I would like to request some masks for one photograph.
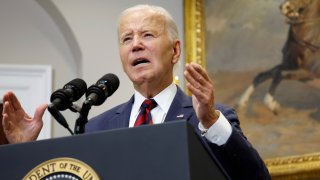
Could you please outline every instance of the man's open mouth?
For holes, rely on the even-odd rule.
[[[151,62],[147,59],[143,58],[141,58],[134,60],[133,65],[133,66],[137,66],[137,65],[146,63],[150,63]]]

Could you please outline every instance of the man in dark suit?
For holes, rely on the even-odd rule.
[[[86,127],[86,132],[118,128],[131,127],[135,125],[138,114],[141,105],[145,99],[153,99],[158,105],[151,112],[153,123],[161,123],[181,119],[186,119],[205,140],[209,144],[210,148],[217,157],[232,179],[266,179],[270,178],[267,170],[259,155],[247,140],[243,134],[239,126],[239,121],[234,111],[231,109],[218,104],[214,107],[214,93],[213,84],[208,76],[207,72],[197,64],[190,64],[186,66],[184,75],[187,81],[187,86],[192,94],[192,99],[184,94],[181,89],[173,83],[173,67],[178,61],[180,54],[180,42],[178,39],[178,33],[176,25],[174,21],[167,11],[162,8],[158,7],[143,5],[139,5],[126,10],[121,14],[118,29],[120,56],[124,70],[133,83],[135,90],[135,94],[129,101],[114,108],[90,120]]]
[[[158,124],[174,120],[185,119],[193,126],[203,140],[205,144],[217,158],[230,177],[233,179],[270,179],[268,171],[258,153],[251,145],[243,134],[239,126],[239,121],[234,111],[230,108],[214,103],[214,86],[206,71],[200,65],[193,63],[186,65],[184,75],[186,79],[186,85],[193,97],[188,97],[182,90],[173,83],[173,67],[178,61],[181,53],[176,24],[170,14],[161,7],[145,5],[138,5],[126,10],[121,14],[118,29],[120,58],[125,72],[133,83],[135,91],[133,96],[129,101],[114,108],[90,120],[86,127],[86,132],[91,132],[95,131],[119,128],[131,127],[142,124]],[[6,102],[4,108],[4,128],[7,128],[6,132],[14,137],[14,130],[20,128],[10,128],[9,122],[16,122],[12,124],[19,124],[19,120],[14,116],[15,110],[20,109],[20,118],[27,117],[30,128],[34,133],[38,133],[37,129],[41,121],[41,117],[46,105],[39,106],[32,121],[28,116],[22,116],[24,112],[19,104],[12,94],[6,94],[4,98]],[[32,141],[33,137],[23,139]],[[27,129],[18,125],[14,127],[21,127],[22,130]],[[148,116],[141,119],[141,114]],[[148,109],[147,106],[152,106],[153,109]],[[143,105],[146,109],[139,108]]]

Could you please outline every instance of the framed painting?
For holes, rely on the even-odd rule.
[[[248,138],[264,159],[273,179],[314,179],[320,177],[320,70],[320,1],[315,0],[190,0],[184,0],[185,28],[185,55],[186,63],[197,62],[207,69],[215,84],[215,91],[216,101],[234,107],[238,113],[242,128]]]

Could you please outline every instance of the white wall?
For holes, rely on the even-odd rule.
[[[0,0],[0,22],[1,26],[0,31],[0,64],[28,64],[51,65],[53,69],[53,90],[63,86],[68,81],[78,76],[79,76],[76,72],[75,64],[72,56],[64,38],[53,21],[48,15],[44,9],[40,7],[36,1],[12,0]],[[67,134],[65,130],[60,127],[56,122],[53,122],[53,136],[65,135]],[[67,119],[72,119],[76,118],[70,112],[66,114]]]
[[[168,1],[158,0],[115,1],[111,0],[28,0],[2,0],[0,3],[0,63],[21,64],[50,64],[53,68],[53,90],[60,88],[67,82],[76,77],[83,78],[89,86],[94,83],[105,74],[110,72],[118,75],[120,82],[120,87],[104,104],[99,107],[93,107],[90,113],[90,117],[94,116],[122,102],[127,101],[132,94],[133,90],[131,83],[122,70],[118,53],[116,28],[118,17],[121,11],[133,5],[145,3],[159,5],[165,8],[171,13],[178,24],[181,40],[183,36],[183,0]],[[68,132],[53,120],[53,137],[69,135]],[[77,116],[69,112],[63,112],[72,127]]]

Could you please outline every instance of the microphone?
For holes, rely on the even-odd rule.
[[[101,78],[93,85],[89,87],[86,93],[86,99],[85,103],[90,103],[88,104],[98,106],[104,103],[106,99],[110,96],[118,89],[119,85],[119,80],[117,76],[111,73],[108,73]]]
[[[118,89],[119,85],[119,80],[117,76],[111,73],[105,75],[101,78],[93,85],[88,88],[86,94],[86,100],[85,100],[81,109],[79,118],[76,121],[74,129],[75,134],[81,134],[85,132],[85,128],[84,127],[85,125],[88,121],[88,115],[92,105],[96,106],[100,105],[110,96]]]
[[[87,88],[87,86],[84,80],[77,78],[73,80],[64,85],[65,86],[61,89],[56,90],[58,91],[53,92],[50,98],[51,104],[54,105],[57,110],[61,110],[61,111],[65,110],[70,107],[72,107],[72,102],[76,101],[86,92]]]

